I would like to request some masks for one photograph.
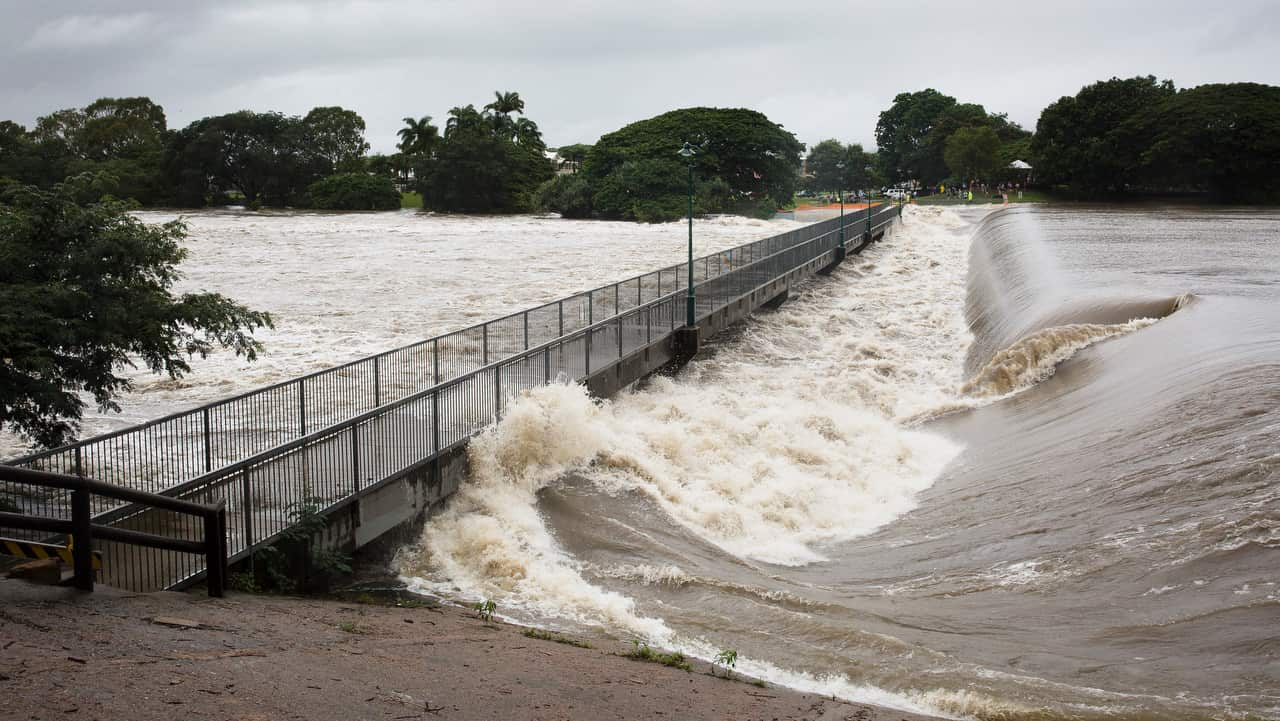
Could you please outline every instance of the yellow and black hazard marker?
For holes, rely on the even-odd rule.
[[[10,539],[0,539],[0,552],[15,557],[39,560],[53,558],[59,559],[69,565],[74,566],[73,553],[73,545],[70,538],[66,547],[57,545]],[[101,569],[101,551],[95,551],[91,554],[92,560],[92,568],[96,571]]]

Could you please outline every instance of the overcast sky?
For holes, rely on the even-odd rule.
[[[1185,88],[1211,82],[1247,81],[1280,84],[1280,2],[1273,0],[1123,2],[1119,0],[917,2],[757,2],[750,0],[595,2],[560,0],[533,2],[375,0],[322,2],[141,0],[0,0],[0,117],[27,125],[52,110],[85,105],[98,97],[145,95],[165,107],[171,129],[205,116],[246,109],[302,115],[316,105],[342,105],[363,115],[374,151],[393,152],[401,117],[432,115],[439,126],[451,106],[489,103],[495,90],[518,91],[549,145],[589,142],[632,121],[686,106],[749,107],[763,112],[809,145],[828,137],[873,146],[875,119],[897,93],[932,87],[1033,128],[1043,106],[1098,79],[1151,73]]]

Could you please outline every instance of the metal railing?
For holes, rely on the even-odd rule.
[[[227,561],[225,508],[222,503],[202,504],[122,487],[78,476],[50,473],[0,465],[0,481],[11,488],[53,490],[70,496],[70,518],[0,511],[0,526],[45,534],[65,534],[71,542],[75,585],[82,590],[92,591],[94,587],[93,553],[95,547],[134,548],[139,547],[176,554],[198,554],[202,556],[209,596],[222,597],[225,588]],[[137,505],[167,518],[165,533],[155,533],[92,522],[95,497]],[[198,519],[201,527],[197,528],[190,522]]]
[[[327,426],[297,429],[302,432],[165,489],[165,494],[200,503],[225,503],[227,514],[227,555],[233,563],[273,540],[293,523],[302,503],[324,513],[351,501],[374,487],[415,472],[495,421],[510,398],[558,378],[576,382],[668,336],[684,324],[685,287],[676,279],[688,269],[683,264],[638,277],[654,279],[652,286],[637,282],[637,303],[618,312],[622,287],[636,279],[609,286],[616,289],[610,316],[533,344],[508,350],[485,364],[397,398],[383,400]],[[787,274],[828,265],[836,256],[840,219],[832,219],[695,260],[696,313],[699,320]],[[203,577],[203,561],[190,554],[121,559],[122,563],[103,563],[103,582],[139,590],[181,586]],[[103,506],[94,510],[98,522],[135,528],[157,528],[172,522],[169,518],[132,506]],[[0,501],[46,513],[68,506],[68,499],[55,493],[20,497],[0,482]],[[845,214],[847,245],[856,245],[865,227],[865,211]],[[872,215],[873,233],[880,234],[898,215],[896,207],[878,207]],[[82,445],[69,447],[75,468],[90,469]],[[525,318],[545,309],[560,307],[561,300],[496,322]],[[659,288],[663,291],[646,300],[645,287]],[[309,405],[297,410],[304,421]],[[600,290],[572,297],[588,298]]]
[[[9,465],[85,476],[158,493],[287,442],[399,400],[668,295],[686,284],[687,265],[678,264],[473,326],[82,441],[6,461]],[[695,283],[705,282],[753,260],[806,241],[835,227],[832,220],[823,222],[699,258],[694,263]],[[852,225],[854,214],[847,215],[846,223]]]

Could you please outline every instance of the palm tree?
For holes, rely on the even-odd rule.
[[[486,118],[471,105],[461,107],[455,107],[450,110],[448,119],[445,128],[445,137],[449,138],[459,131],[473,131],[485,128]]]
[[[407,125],[397,133],[401,140],[396,146],[405,155],[429,154],[434,147],[439,137],[439,130],[431,122],[431,116],[424,116],[418,120],[408,116],[402,119]]]
[[[514,113],[522,114],[525,106],[524,102],[519,96],[518,92],[504,92],[495,91],[495,101],[485,106],[485,109],[491,111],[497,115],[501,115],[505,116]]]
[[[541,137],[539,129],[535,122],[527,118],[522,117],[516,120],[513,124],[512,131],[514,135],[516,142],[520,145],[532,148],[540,152],[546,149]]]

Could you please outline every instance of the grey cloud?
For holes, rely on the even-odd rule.
[[[1270,2],[1245,0],[1207,15],[1203,4],[1188,1],[964,4],[950,2],[872,3],[791,6],[754,0],[612,4],[563,0],[534,3],[479,1],[224,2],[214,5],[134,0],[67,3],[0,2],[0,115],[29,125],[37,116],[107,95],[148,95],[165,107],[174,128],[200,117],[245,108],[300,113],[321,104],[343,104],[365,116],[374,149],[391,150],[401,116],[430,114],[441,119],[451,106],[487,102],[493,90],[518,90],[551,144],[591,140],[628,122],[684,105],[756,107],[810,143],[828,136],[872,146],[876,118],[898,92],[932,87],[1034,127],[1040,108],[1087,83],[1114,75],[1155,74],[1186,86],[1223,80],[1280,81],[1271,44],[1278,16]]]

